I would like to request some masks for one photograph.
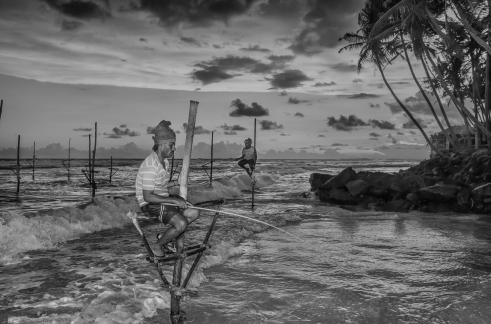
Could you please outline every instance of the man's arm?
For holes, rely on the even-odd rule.
[[[146,202],[153,203],[167,203],[174,204],[183,209],[187,208],[187,206],[186,202],[183,198],[174,196],[172,197],[166,197],[156,194],[151,190],[143,190],[143,197]]]

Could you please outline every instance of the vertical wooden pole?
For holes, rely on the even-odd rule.
[[[172,181],[174,169],[174,157],[175,159],[174,152],[171,159],[170,174],[170,181]]]
[[[254,177],[250,180],[252,180],[252,190],[251,208],[254,208],[254,201],[255,183],[255,173],[256,167],[254,167],[254,171],[253,173]],[[254,128],[253,145],[255,151],[256,149],[256,118],[254,118]]]
[[[33,150],[32,167],[32,181],[36,180],[35,179],[35,166],[36,154],[35,156],[36,148],[35,142],[34,140]]]
[[[71,151],[71,138],[69,138],[68,149],[68,160],[67,177],[67,181],[70,182],[70,167]]]
[[[110,157],[110,172],[109,183],[112,184],[113,167],[113,162],[112,155]]]
[[[91,180],[92,174],[91,169],[92,171],[91,160],[91,153],[92,149],[91,144],[91,134],[89,134],[89,144],[88,161],[88,175],[87,177],[89,181],[89,185],[93,184],[92,183],[92,178]]]
[[[97,122],[95,122],[94,141],[94,148],[92,154],[92,196],[92,200],[94,200],[95,196],[96,187],[95,174],[95,160],[96,154],[97,136]]]
[[[180,196],[187,200],[189,167],[190,167],[193,140],[196,121],[197,110],[199,102],[191,100],[190,103],[189,114],[186,132],[186,137],[184,149],[184,153],[181,172],[179,179],[180,185]],[[173,324],[184,323],[184,317],[180,309],[180,305],[181,293],[176,289],[180,289],[182,274],[182,269],[184,261],[184,257],[182,247],[178,243],[178,250],[177,252],[179,256],[175,263],[174,267],[171,294],[171,308],[170,319]],[[184,241],[184,232],[181,237]]]
[[[1,119],[3,108],[3,99],[1,99],[0,102],[0,119]]]
[[[210,161],[210,187],[212,186],[213,176],[213,159],[214,159],[213,155],[214,135],[214,131],[212,131],[211,136],[211,144]]]
[[[16,173],[17,179],[17,187],[16,192],[17,200],[19,200],[20,186],[21,177],[20,176],[20,172],[21,168],[20,163],[20,135],[18,135],[17,155]]]

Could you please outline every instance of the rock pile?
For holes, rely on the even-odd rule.
[[[418,165],[394,174],[378,172],[356,172],[350,167],[335,175],[316,173],[311,174],[310,180],[311,188],[322,201],[343,205],[358,206],[367,209],[394,211],[408,211],[414,209],[434,212],[449,211],[485,213],[491,213],[491,154],[485,150],[481,150],[468,154],[454,154],[443,157],[437,157],[423,161]]]

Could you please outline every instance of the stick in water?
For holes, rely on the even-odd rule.
[[[223,214],[231,216],[233,216],[250,220],[267,226],[275,229],[293,237],[299,240],[303,240],[300,237],[287,231],[277,227],[273,225],[260,220],[256,219],[246,216],[234,213],[221,210],[217,210],[199,207],[194,207],[196,206],[189,205],[188,208],[189,208],[217,213],[217,212]],[[163,205],[169,206],[173,206],[177,207],[179,206],[175,204],[171,204],[165,203]]]

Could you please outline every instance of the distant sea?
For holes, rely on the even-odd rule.
[[[337,173],[349,165],[358,171],[397,172],[417,163],[413,161],[323,160],[261,160],[258,165],[255,207],[251,210],[250,182],[246,174],[230,160],[215,160],[212,187],[209,182],[210,166],[207,160],[193,160],[190,181],[193,194],[210,199],[221,196],[227,199],[221,208],[270,223],[298,236],[299,240],[262,225],[227,216],[220,216],[211,241],[212,249],[206,253],[183,301],[188,323],[491,323],[491,224],[489,217],[469,214],[445,213],[429,214],[418,212],[402,213],[369,211],[355,212],[317,201],[310,193],[309,177],[312,172]],[[22,160],[20,202],[15,200],[16,177],[11,168],[15,166],[15,160],[0,160],[0,323],[7,317],[9,323],[169,323],[169,293],[161,288],[154,266],[146,262],[140,239],[125,213],[134,208],[134,179],[141,160],[114,160],[112,180],[109,184],[109,160],[98,160],[96,177],[99,181],[95,205],[79,208],[90,200],[90,189],[84,176],[85,160],[71,161],[70,182],[62,160],[37,160],[33,182],[30,160]],[[187,231],[187,242],[196,243],[202,239],[211,220],[212,213],[206,213]],[[163,225],[145,220],[143,228],[152,244]]]

